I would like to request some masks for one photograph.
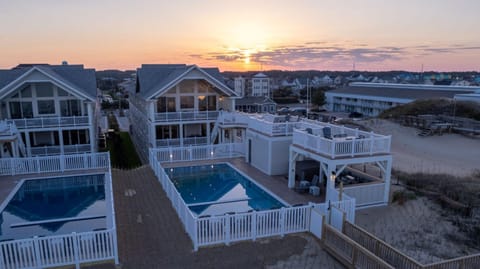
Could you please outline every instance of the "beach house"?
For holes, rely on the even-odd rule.
[[[210,138],[215,137],[213,128],[220,110],[231,111],[235,108],[235,99],[237,95],[234,91],[225,85],[218,68],[202,68],[195,65],[175,64],[143,64],[137,71],[137,80],[135,92],[129,95],[130,109],[131,135],[138,151],[143,158],[147,158],[149,148],[208,144],[216,142]]]
[[[96,134],[96,117],[98,109],[95,69],[86,69],[81,65],[70,65],[66,64],[60,65],[36,64],[21,64],[14,68],[6,70],[0,70],[0,135],[1,157],[18,157],[93,152],[97,151]]]

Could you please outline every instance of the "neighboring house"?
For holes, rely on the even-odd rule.
[[[273,100],[268,97],[258,96],[248,96],[250,97],[245,97],[236,100],[235,105],[235,110],[238,111],[250,113],[267,113],[276,114],[276,108],[277,104]]]
[[[358,112],[368,116],[376,116],[385,110],[395,106],[408,103],[417,100],[425,99],[446,98],[452,99],[459,94],[463,94],[474,93],[479,87],[464,87],[442,86],[415,84],[391,84],[369,83],[351,83],[350,86],[326,92],[325,95],[326,96],[327,110],[335,112]]]
[[[131,136],[142,158],[148,159],[148,149],[152,147],[177,146],[204,144],[210,144],[214,125],[217,119],[219,110],[234,111],[236,93],[224,84],[218,68],[201,68],[195,65],[173,64],[142,65],[137,71],[137,81],[135,93],[129,95],[130,108]]]
[[[20,152],[16,149],[9,148],[10,154],[3,154],[2,157],[10,157],[61,154],[89,152],[97,151],[96,134],[96,127],[98,107],[95,69],[86,69],[81,65],[70,65],[24,64],[9,70],[0,70],[0,117],[4,122],[4,126],[18,132],[16,144],[21,148]]]
[[[234,90],[238,96],[243,97],[245,96],[246,88],[246,79],[241,76],[234,78]]]
[[[252,96],[270,96],[270,81],[269,77],[262,73],[258,73],[252,77]]]

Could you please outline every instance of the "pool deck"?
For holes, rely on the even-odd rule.
[[[249,164],[244,161],[244,158],[233,158],[231,159],[226,159],[212,160],[188,162],[162,163],[162,166],[165,168],[185,166],[206,164],[221,163],[228,162],[254,180],[265,188],[279,197],[291,205],[306,204],[310,202],[317,203],[321,203],[325,202],[325,193],[323,189],[320,196],[314,196],[307,193],[301,194],[287,187],[288,179],[283,176],[269,176]]]
[[[255,241],[246,241],[232,244],[228,246],[222,245],[212,247],[200,248],[198,252],[194,252],[192,243],[164,191],[149,166],[144,166],[133,170],[122,170],[112,169],[113,185],[115,205],[120,264],[117,268],[127,269],[174,268],[269,268],[273,269],[300,268],[334,268],[341,269],[345,268],[323,250],[319,241],[312,234],[303,233],[279,237],[268,238]],[[115,268],[113,263],[85,266],[81,268],[94,268],[111,269]]]

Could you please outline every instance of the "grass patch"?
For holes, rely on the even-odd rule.
[[[394,107],[384,111],[379,117],[384,118],[398,118],[404,116],[415,116],[428,114],[435,115],[442,115],[453,116],[454,112],[456,117],[471,118],[469,119],[480,120],[480,109],[476,103],[465,101],[459,101],[453,102],[452,100],[444,99],[431,99],[427,100],[419,100],[406,104]]]
[[[113,132],[115,133],[110,133],[107,139],[107,150],[110,151],[111,161],[112,167],[124,169],[132,169],[138,167],[142,165],[141,161],[137,154],[128,132]]]

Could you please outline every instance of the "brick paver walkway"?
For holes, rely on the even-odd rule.
[[[249,241],[223,246],[200,248],[198,252],[193,252],[193,247],[191,242],[169,201],[149,166],[146,166],[128,171],[113,169],[112,171],[119,250],[121,268],[133,268],[137,269],[146,268],[267,268],[343,268],[342,266],[322,250],[318,241],[311,234],[302,234],[259,240],[255,242]],[[87,268],[115,268],[112,264],[90,266]]]

